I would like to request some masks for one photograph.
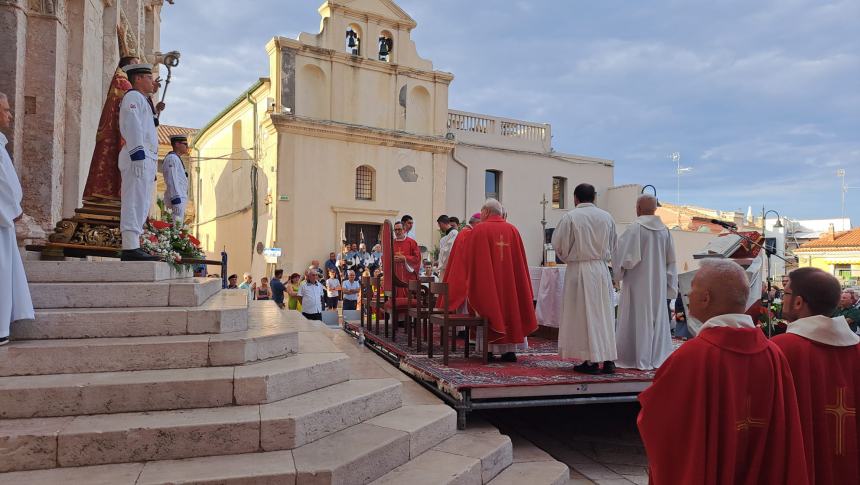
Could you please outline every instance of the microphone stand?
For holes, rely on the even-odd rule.
[[[727,225],[720,225],[725,229],[729,231],[730,233],[738,236],[752,245],[761,249],[765,252],[767,264],[767,275],[766,300],[767,304],[766,311],[767,324],[768,328],[767,330],[768,338],[772,338],[772,321],[770,311],[774,299],[771,296],[772,283],[771,268],[771,256],[775,256],[787,263],[789,261],[764,245],[758,243],[747,236],[738,232],[736,227],[732,227]],[[763,232],[762,237],[766,239]]]

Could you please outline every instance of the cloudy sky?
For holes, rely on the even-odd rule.
[[[411,34],[421,56],[434,61],[434,68],[455,74],[450,93],[450,108],[553,124],[555,150],[616,160],[615,183],[655,184],[661,197],[673,202],[676,197],[675,166],[669,154],[680,151],[683,165],[694,169],[681,178],[681,202],[726,210],[767,207],[793,218],[828,218],[840,215],[840,182],[836,170],[845,167],[847,186],[860,186],[860,2],[812,0],[565,0],[398,0],[398,4],[420,24]],[[162,12],[162,49],[182,51],[182,60],[169,90],[164,122],[183,126],[200,127],[267,71],[266,42],[275,35],[294,38],[302,31],[315,33],[319,30],[318,0],[178,0]],[[847,192],[846,213],[860,226],[860,188]]]

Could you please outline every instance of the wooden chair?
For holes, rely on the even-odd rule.
[[[448,365],[449,347],[448,343],[450,331],[451,350],[456,352],[456,336],[454,332],[457,327],[467,327],[467,336],[469,327],[483,328],[483,348],[477,350],[481,352],[482,360],[486,365],[488,361],[488,321],[485,317],[459,314],[451,314],[448,308],[448,283],[430,283],[430,294],[436,297],[440,313],[429,314],[428,357],[433,358],[433,325],[441,326],[441,344],[443,351],[443,365]],[[465,344],[464,355],[468,360],[469,354],[468,338]]]
[[[373,293],[370,276],[363,276],[360,280],[360,285],[361,291],[360,295],[361,305],[361,328],[369,328],[372,322],[372,315],[370,305],[372,298],[372,293]]]
[[[428,339],[429,315],[436,313],[441,314],[441,310],[433,308],[433,303],[434,299],[430,293],[429,288],[429,284],[435,281],[433,277],[419,277],[418,281],[410,281],[408,290],[409,292],[409,306],[407,314],[407,321],[411,328],[407,328],[407,342],[410,347],[412,345],[411,332],[414,331],[416,336],[416,348],[418,352],[422,352],[422,339]]]

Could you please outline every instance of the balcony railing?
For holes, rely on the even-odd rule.
[[[492,119],[466,114],[457,113],[453,112],[449,112],[448,117],[448,130],[456,130],[487,134],[495,131],[495,121]]]
[[[447,126],[450,131],[456,131],[501,137],[513,143],[522,142],[528,142],[532,144],[549,145],[550,129],[548,124],[531,123],[504,118],[483,116],[478,114],[458,111],[449,111]]]

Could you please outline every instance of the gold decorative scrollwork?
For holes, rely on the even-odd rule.
[[[59,243],[66,243],[70,242],[77,228],[78,223],[65,219],[58,222],[55,227],[54,233],[49,236],[49,241]]]
[[[80,244],[89,246],[121,248],[121,233],[119,228],[109,227],[102,225],[93,225],[86,223],[81,223],[71,239],[71,244]]]

